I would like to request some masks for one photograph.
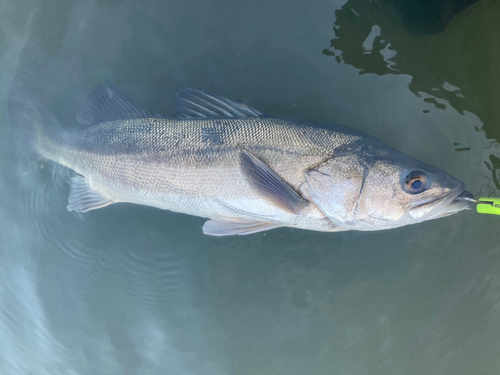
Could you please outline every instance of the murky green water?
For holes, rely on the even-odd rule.
[[[495,0],[481,0],[451,19],[444,32],[427,36],[409,32],[389,2],[360,0],[326,2],[242,1],[150,1],[138,2],[74,0],[0,1],[0,106],[0,374],[238,374],[498,374],[500,370],[500,218],[468,212],[413,226],[379,232],[315,233],[287,228],[244,237],[212,238],[201,235],[202,219],[124,203],[79,215],[66,211],[70,172],[50,162],[28,160],[8,115],[7,100],[13,81],[20,82],[69,127],[88,91],[105,79],[116,84],[139,105],[153,112],[170,114],[174,109],[172,95],[177,86],[202,87],[232,99],[243,99],[267,114],[345,125],[372,134],[397,149],[439,167],[463,181],[476,196],[500,195],[500,105],[500,6]]]

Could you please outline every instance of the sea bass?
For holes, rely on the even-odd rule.
[[[128,202],[208,218],[203,227],[204,234],[217,236],[255,233],[279,227],[292,227],[318,231],[377,230],[393,228],[450,215],[469,207],[471,195],[463,183],[435,167],[398,152],[371,136],[345,127],[265,115],[245,104],[229,100],[204,90],[179,89],[174,99],[178,112],[169,117],[150,113],[132,103],[113,84],[99,85],[90,95],[77,116],[78,126],[70,130],[54,129],[39,122],[37,127],[35,146],[40,155],[72,169],[77,173],[71,182],[68,210],[84,212],[119,202]]]

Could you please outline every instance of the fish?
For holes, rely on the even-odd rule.
[[[177,112],[170,116],[151,113],[136,105],[111,83],[103,83],[91,92],[76,117],[77,124],[66,128],[51,127],[41,114],[35,122],[35,147],[39,155],[76,171],[71,179],[67,210],[85,212],[121,202],[139,204],[205,218],[203,233],[214,236],[245,235],[285,227],[325,232],[385,230],[448,216],[468,208],[473,200],[463,183],[438,168],[396,151],[374,137],[346,127],[266,115],[242,102],[235,102],[203,89],[179,88],[174,97]]]

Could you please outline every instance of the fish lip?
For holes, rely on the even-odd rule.
[[[465,184],[461,184],[463,185],[458,189],[453,190],[441,197],[429,202],[418,204],[410,208],[409,212],[411,216],[411,211],[429,204],[435,203],[437,199],[440,201],[431,211],[419,218],[414,217],[417,222],[425,221],[426,220],[439,218],[451,215],[468,208],[475,203],[472,195],[469,191],[465,190]]]
[[[456,196],[445,208],[445,212],[444,212],[438,217],[442,217],[450,215],[463,210],[468,209],[477,204],[477,200],[475,200],[473,194],[468,191],[464,189],[461,193]]]

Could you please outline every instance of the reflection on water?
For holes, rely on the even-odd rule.
[[[466,111],[477,115],[483,124],[480,129],[485,132],[488,139],[500,139],[500,79],[498,37],[500,33],[500,3],[496,1],[482,1],[470,7],[454,18],[443,32],[433,35],[414,35],[405,26],[390,3],[382,1],[373,3],[365,0],[350,0],[336,13],[335,38],[331,40],[331,47],[322,51],[325,55],[334,56],[337,61],[352,65],[360,70],[360,74],[373,73],[378,75],[395,74],[411,75],[410,90],[426,102],[434,104],[436,108],[443,109],[450,105],[463,115]],[[500,154],[494,149],[487,165],[490,170],[496,172],[498,166],[495,162]],[[459,151],[465,151],[470,145],[460,145]],[[495,185],[498,190],[498,177],[494,175]]]
[[[454,16],[464,10],[469,6],[478,0],[428,0],[424,1],[418,0],[392,0],[392,4],[410,31],[421,34],[436,33],[443,31]]]

